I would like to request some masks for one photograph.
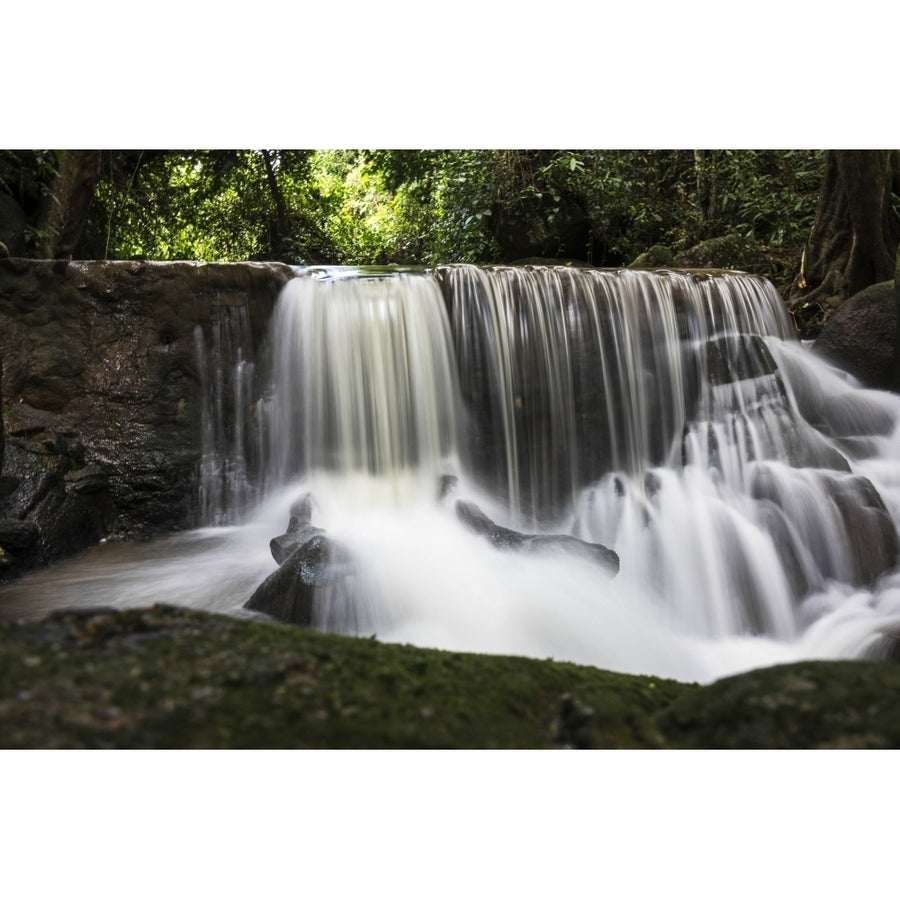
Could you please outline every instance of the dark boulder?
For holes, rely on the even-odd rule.
[[[894,281],[885,281],[866,288],[848,299],[827,321],[813,347],[815,353],[854,376],[867,387],[879,389],[894,389],[894,351],[896,312]]]
[[[779,479],[765,465],[754,469],[751,491],[754,499],[769,506],[769,516],[776,515],[775,509],[782,512],[793,527],[782,531],[783,540],[777,545],[787,563],[796,539],[800,539],[810,560],[824,576],[859,586],[873,587],[877,580],[900,561],[900,538],[892,517],[872,482],[860,475],[811,469],[808,475],[816,481],[816,491],[812,496],[821,500],[821,506],[802,502],[802,494],[793,492],[793,482]],[[845,536],[838,546],[832,546],[834,533]],[[801,581],[801,594],[808,585]]]
[[[529,554],[567,554],[594,562],[613,575],[619,571],[619,557],[614,551],[599,544],[586,542],[567,534],[525,534],[496,524],[474,503],[459,500],[455,507],[458,518],[473,531],[488,538],[493,545],[502,550],[512,550]]]
[[[3,577],[11,577],[24,569],[66,556],[100,540],[106,533],[114,517],[106,476],[99,467],[85,465],[84,447],[73,432],[26,431],[13,431],[9,436],[6,457],[8,472],[0,481],[0,546],[6,550]]]
[[[348,551],[325,534],[324,530],[311,524],[313,504],[311,494],[305,493],[290,507],[288,531],[270,541],[270,549],[279,568],[264,580],[245,604],[243,608],[267,615],[282,622],[308,627],[317,625],[318,601],[333,597],[335,592],[342,592],[348,577],[356,572],[354,562]]]
[[[37,526],[32,522],[16,519],[0,519],[0,547],[17,554],[27,551],[35,544],[39,536]]]
[[[353,560],[345,549],[316,528],[317,532],[297,547],[289,557],[256,590],[244,606],[245,609],[263,613],[281,622],[310,627],[316,625],[317,599],[322,591],[342,584],[346,578],[356,572]]]

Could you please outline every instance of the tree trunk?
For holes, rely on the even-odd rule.
[[[51,197],[47,200],[41,217],[39,229],[43,235],[39,248],[40,255],[46,258],[60,258],[71,257],[78,244],[100,174],[101,151],[97,150],[85,151],[64,151],[57,176],[51,188]]]
[[[894,279],[895,321],[894,354],[893,381],[892,388],[895,392],[900,393],[900,252],[898,252],[896,259]]]
[[[716,213],[715,151],[693,150],[696,180],[697,200],[701,221],[704,225],[712,221]]]
[[[279,258],[284,254],[286,241],[290,235],[290,221],[284,197],[278,182],[274,164],[270,150],[262,150],[261,152],[265,167],[268,185],[276,213],[275,233],[272,242],[274,255]]]
[[[805,332],[811,336],[818,333],[827,318],[849,297],[870,285],[893,279],[900,227],[892,206],[892,192],[900,194],[900,151],[883,150],[871,151],[827,151],[824,178],[815,219],[808,243],[805,270],[790,292],[791,305]]]
[[[3,404],[2,385],[3,363],[2,356],[0,356],[0,475],[2,475],[5,446],[5,436],[3,418]]]

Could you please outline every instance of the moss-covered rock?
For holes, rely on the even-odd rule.
[[[810,662],[755,671],[701,687],[653,677],[625,675],[573,664],[524,658],[430,650],[158,605],[146,610],[65,610],[37,623],[0,622],[0,748],[729,748],[900,747],[900,714],[892,700],[900,682],[900,666],[883,662]]]
[[[758,670],[730,678],[682,694],[656,721],[670,745],[696,748],[751,749],[897,748],[900,744],[900,711],[894,699],[900,686],[900,667],[890,663],[839,661],[812,661]]]
[[[666,268],[675,266],[675,256],[673,252],[670,248],[660,245],[654,245],[649,248],[638,256],[628,267],[640,269],[653,268]]]
[[[688,688],[671,681],[614,674],[582,666],[521,658],[435,651],[157,605],[146,610],[116,611],[102,609],[60,612],[39,623],[0,624],[0,746],[8,748],[551,748],[566,745],[600,747],[658,747],[664,745],[652,717]]]
[[[693,268],[736,269],[756,272],[760,267],[760,255],[754,241],[734,233],[711,238],[677,254],[675,258],[675,265],[681,268]]]

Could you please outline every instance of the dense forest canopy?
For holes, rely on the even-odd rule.
[[[679,249],[707,238],[733,233],[776,247],[802,243],[809,232],[824,171],[822,151],[564,150],[128,150],[101,152],[92,203],[74,256],[89,258],[131,258],[223,260],[262,258],[292,262],[431,264],[444,261],[499,262],[523,255],[574,258],[600,265],[624,265],[655,243]],[[66,154],[43,151],[5,151],[0,164],[0,190],[19,202],[28,219],[27,248],[33,255],[45,242],[46,211]]]
[[[892,271],[900,228],[900,154],[896,151],[746,150],[272,150],[208,150],[0,151],[0,255],[103,259],[269,260],[298,264],[434,264],[452,262],[499,263],[539,258],[573,260],[600,266],[706,265],[743,268],[771,278],[791,303],[799,324],[817,328],[838,300]]]

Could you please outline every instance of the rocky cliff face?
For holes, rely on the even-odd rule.
[[[197,326],[206,333],[226,307],[245,307],[255,346],[259,346],[273,302],[293,271],[281,264],[223,264],[1,260],[0,265],[0,356],[3,360],[2,405],[5,439],[0,497],[0,578],[78,550],[106,536],[140,537],[190,524],[201,448],[201,378],[197,358]]]

